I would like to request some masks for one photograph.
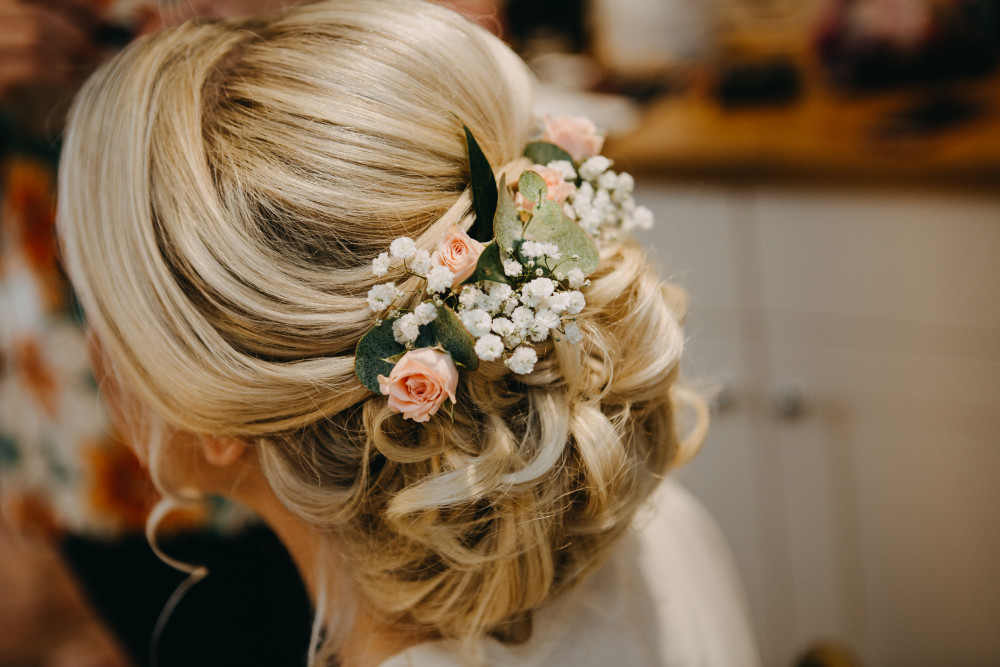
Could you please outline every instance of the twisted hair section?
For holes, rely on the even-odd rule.
[[[514,376],[501,364],[484,362],[476,373],[462,373],[454,418],[408,423],[360,385],[354,374],[353,347],[373,322],[365,297],[375,280],[369,262],[395,238],[406,235],[431,252],[444,230],[473,223],[463,122],[473,131],[491,164],[516,169],[532,128],[531,80],[522,62],[495,38],[445,9],[414,0],[344,0],[308,5],[262,21],[192,23],[145,38],[124,51],[89,80],[73,109],[61,172],[60,229],[69,272],[117,377],[146,408],[177,431],[239,437],[254,445],[271,486],[283,504],[337,543],[342,562],[355,573],[357,598],[387,620],[428,633],[471,641],[489,632],[510,641],[522,636],[531,612],[598,566],[661,477],[690,450],[679,434],[678,413],[686,402],[677,387],[685,295],[658,277],[634,239],[605,245],[579,321],[584,337],[579,345],[547,341],[532,375]],[[169,442],[152,449],[160,460],[170,456]]]

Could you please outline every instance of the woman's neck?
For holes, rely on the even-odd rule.
[[[315,609],[318,594],[325,595],[326,609],[337,609],[352,604],[350,600],[338,599],[337,591],[348,590],[351,584],[350,572],[331,566],[339,561],[335,539],[322,533],[294,514],[278,500],[258,465],[254,462],[245,469],[230,494],[233,499],[248,507],[267,523],[284,545],[296,565]],[[401,630],[379,620],[365,605],[353,603],[350,629],[344,634],[338,654],[340,667],[376,667],[392,656],[426,639]],[[324,584],[320,593],[320,568],[326,568]]]

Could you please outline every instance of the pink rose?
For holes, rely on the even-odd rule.
[[[599,155],[605,139],[597,133],[597,129],[593,122],[584,117],[574,116],[560,116],[551,121],[547,117],[544,122],[545,126],[543,141],[555,144],[570,154],[575,162],[579,162],[587,157]]]
[[[458,371],[449,354],[432,348],[422,348],[407,352],[392,369],[388,378],[381,375],[377,377],[381,392],[389,397],[388,403],[390,408],[403,414],[404,418],[424,423],[434,414],[448,397],[454,402],[458,379]]]
[[[479,258],[485,246],[471,237],[463,230],[457,226],[450,229],[439,241],[436,256],[441,264],[455,275],[454,284],[459,284],[467,278],[474,272]]]
[[[554,201],[559,204],[564,203],[568,197],[576,188],[575,184],[566,182],[561,171],[541,165],[533,165],[530,169],[541,176],[544,180],[547,186],[547,193],[546,198]],[[520,209],[531,211],[536,203],[527,200],[518,192],[515,199],[515,203]]]

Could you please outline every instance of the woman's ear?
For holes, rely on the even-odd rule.
[[[248,446],[241,440],[229,437],[205,437],[202,441],[203,454],[207,462],[214,466],[221,468],[228,467],[240,459]]]

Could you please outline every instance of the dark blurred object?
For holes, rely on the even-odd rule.
[[[873,90],[906,84],[932,82],[988,75],[996,69],[1000,55],[1000,0],[831,0],[821,15],[815,39],[815,47],[821,64],[835,83],[851,90]]]
[[[951,97],[938,96],[923,100],[886,115],[875,125],[873,134],[877,140],[886,140],[917,139],[945,132],[982,118],[988,110],[988,106],[981,102],[968,99],[959,99]]]
[[[727,108],[782,104],[790,103],[801,95],[802,87],[802,77],[797,67],[790,60],[776,59],[763,62],[744,62],[726,66],[719,72],[714,93],[718,100]]]
[[[231,537],[193,533],[172,537],[162,545],[167,553],[182,561],[206,566],[210,574],[186,591],[164,622],[161,636],[153,642],[154,626],[172,595],[187,577],[160,561],[153,553],[143,535],[106,541],[71,535],[60,544],[63,555],[96,610],[121,643],[136,666],[150,665],[150,655],[155,652],[157,667],[191,667],[227,665],[305,665],[311,626],[310,602],[296,568],[280,541],[266,527],[257,525]]]
[[[810,647],[795,660],[794,667],[862,667],[860,661],[844,646],[830,642],[822,642]]]
[[[97,45],[105,47],[117,49],[124,48],[136,35],[134,28],[127,25],[114,23],[103,23],[96,28],[91,37]]]
[[[583,20],[587,14],[584,0],[550,0],[546,2],[537,2],[537,0],[508,0],[506,11],[511,33],[510,40],[519,53],[528,58],[544,53],[557,52],[569,53],[580,52],[587,47],[587,36]]]

